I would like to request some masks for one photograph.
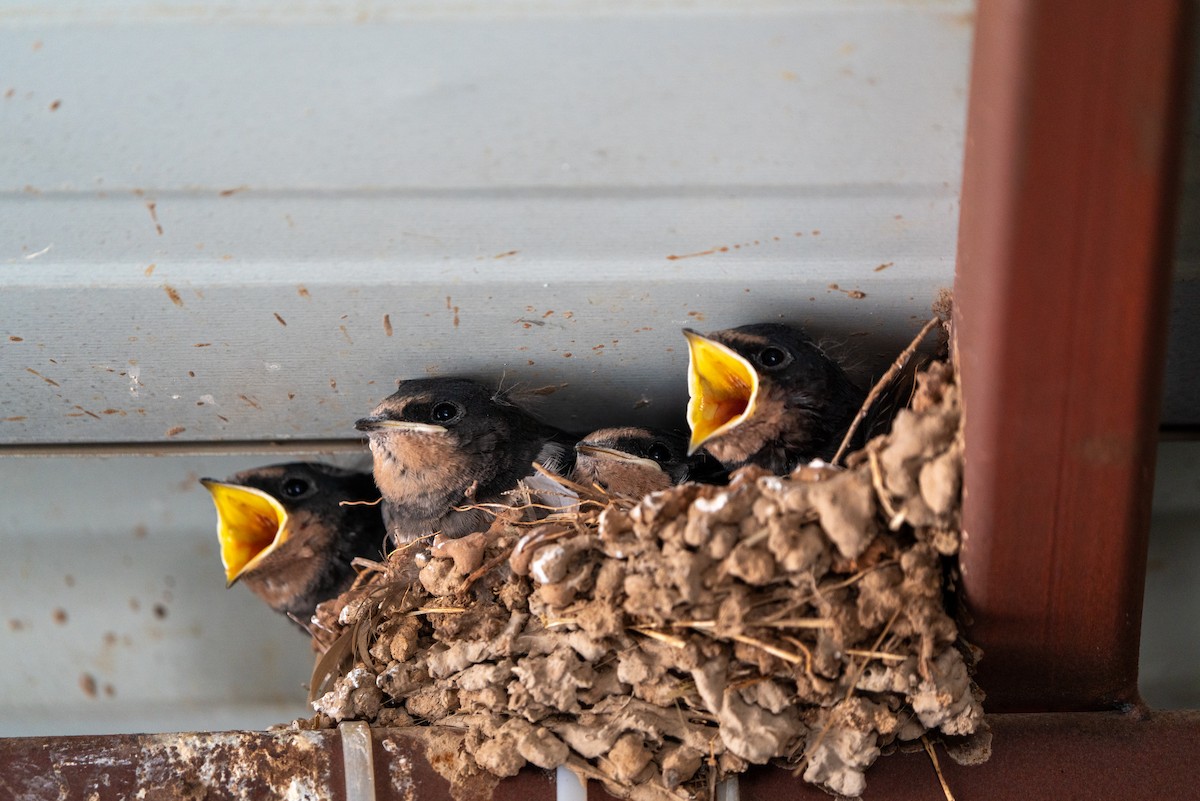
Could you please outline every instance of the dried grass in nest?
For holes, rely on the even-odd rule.
[[[804,467],[783,478],[749,467],[735,472],[728,487],[687,484],[637,499],[610,498],[592,488],[574,486],[581,504],[532,524],[502,513],[489,531],[424,548],[406,548],[364,571],[356,588],[318,609],[317,640],[324,651],[313,677],[316,726],[360,718],[382,726],[435,725],[460,733],[462,768],[511,776],[528,763],[547,769],[565,764],[619,796],[637,799],[689,799],[708,793],[718,780],[751,764],[778,763],[840,795],[857,797],[865,788],[864,772],[885,748],[921,744],[928,733],[969,736],[983,729],[981,694],[969,678],[968,652],[943,602],[943,558],[958,552],[962,448],[958,391],[949,365],[935,362],[919,375],[911,409],[900,412],[889,435],[873,439],[841,467]]]

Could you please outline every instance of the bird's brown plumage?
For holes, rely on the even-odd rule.
[[[370,473],[343,470],[326,464],[299,462],[266,466],[240,472],[223,481],[201,479],[212,492],[219,516],[218,529],[228,583],[241,582],[272,608],[304,625],[311,617],[316,605],[345,591],[356,577],[351,561],[358,556],[379,560],[384,552],[385,533],[379,507],[365,504],[379,498]],[[237,508],[241,504],[265,501],[264,495],[274,500],[247,512]],[[245,532],[247,526],[259,526],[259,532]],[[357,501],[363,505],[342,505],[342,501]]]
[[[557,474],[567,475],[573,462],[573,438],[540,421],[480,383],[467,379],[450,377],[401,381],[397,391],[379,404],[370,416],[357,421],[356,428],[367,433],[374,460],[374,479],[384,499],[384,517],[389,532],[398,545],[439,533],[454,538],[486,528],[492,518],[483,505],[507,503],[511,500],[506,494],[532,473],[535,460]]]
[[[758,324],[723,330],[702,336],[685,330],[690,343],[689,384],[689,423],[693,429],[692,450],[703,447],[729,469],[752,463],[782,474],[814,458],[831,459],[866,395],[846,374],[804,331],[780,324]]]

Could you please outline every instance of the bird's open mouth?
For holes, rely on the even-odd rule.
[[[622,451],[589,444],[581,442],[575,446],[576,451],[581,454],[604,460],[617,461],[651,467],[661,472],[662,468],[660,464],[652,459],[641,457]]]
[[[750,362],[730,348],[688,329],[683,329],[689,345],[689,401],[687,409],[687,418],[691,431],[688,455],[692,455],[703,443],[735,427],[748,417],[753,410],[758,391],[758,376]]]
[[[287,512],[275,498],[260,490],[205,478],[200,481],[211,492],[218,516],[217,534],[228,586],[232,586],[241,575],[257,566],[263,559],[287,541]]]

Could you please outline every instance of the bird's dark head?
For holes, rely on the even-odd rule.
[[[321,534],[342,532],[363,525],[355,518],[362,517],[371,522],[379,520],[379,510],[363,506],[342,506],[341,501],[371,501],[379,497],[369,474],[347,470],[319,463],[296,462],[266,466],[240,472],[223,481],[206,478],[200,481],[211,492],[218,515],[218,535],[222,560],[229,585],[246,575],[273,565],[277,567],[289,562],[288,553],[299,550],[296,542],[309,540],[314,528],[322,528]]]
[[[405,447],[417,439],[432,443],[444,443],[446,447],[457,447],[477,439],[485,432],[506,427],[508,404],[502,397],[479,382],[462,378],[431,378],[400,381],[396,392],[384,399],[373,411],[371,416],[356,421],[355,428],[368,434],[373,451],[379,444],[390,443]]]
[[[458,378],[431,378],[401,381],[396,392],[379,403],[370,416],[357,421],[354,427],[367,433],[375,462],[375,480],[385,498],[394,503],[410,503],[417,496],[443,494],[460,485],[485,484],[502,468],[508,445],[533,432],[524,430],[539,424],[490,388],[473,380]]]
[[[615,494],[631,497],[638,497],[652,491],[666,488],[687,478],[690,460],[687,455],[687,442],[681,435],[634,427],[600,429],[590,434],[575,445],[577,455],[575,474],[582,483],[595,483]]]
[[[726,465],[745,461],[771,441],[782,437],[801,442],[812,433],[808,431],[830,404],[837,404],[840,423],[840,407],[855,389],[836,362],[829,358],[803,330],[781,324],[754,324],[701,335],[685,328],[689,346],[689,400],[687,417],[692,433],[688,452],[705,447]]]

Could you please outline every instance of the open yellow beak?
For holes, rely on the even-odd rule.
[[[232,586],[242,574],[252,569],[288,539],[287,512],[277,500],[261,490],[205,478],[200,481],[211,492],[218,516],[217,534],[228,586]]]
[[[687,409],[687,420],[691,430],[688,455],[694,454],[706,441],[737,426],[752,413],[758,393],[758,376],[750,362],[730,348],[688,329],[683,329],[689,345],[689,401]]]

